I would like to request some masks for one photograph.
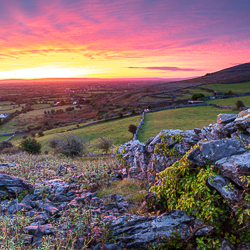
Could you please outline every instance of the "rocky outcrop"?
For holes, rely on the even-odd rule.
[[[214,162],[223,158],[244,153],[246,151],[245,147],[250,143],[250,109],[245,111],[240,112],[239,115],[231,114],[220,114],[218,115],[216,124],[212,123],[200,129],[196,128],[192,130],[183,131],[178,129],[163,130],[157,135],[148,139],[147,143],[142,143],[137,140],[130,141],[125,144],[120,146],[118,150],[125,162],[128,169],[128,178],[142,179],[146,178],[152,182],[155,180],[155,175],[171,165],[189,150],[194,144],[199,144],[200,146],[190,153],[189,159],[195,164],[203,166],[209,162]],[[158,150],[163,144],[166,145],[169,151]]]
[[[145,248],[149,243],[153,244],[158,243],[165,239],[169,238],[175,232],[180,234],[182,239],[187,239],[191,234],[193,228],[200,227],[195,234],[197,236],[202,236],[208,234],[213,228],[209,226],[204,225],[188,215],[182,211],[178,210],[173,210],[161,215],[148,217],[144,216],[129,215],[125,215],[115,219],[113,219],[110,225],[110,229],[112,229],[112,235],[117,242],[117,245],[123,249],[125,248],[129,249],[134,248]]]
[[[25,180],[21,178],[19,178],[15,176],[4,174],[0,174],[0,187],[3,189],[1,193],[0,192],[0,197],[6,194],[12,196],[14,196],[25,190],[31,190],[33,189],[33,185],[29,183]]]
[[[209,162],[212,163],[220,159],[233,155],[244,153],[246,150],[244,146],[243,142],[237,139],[221,139],[223,140],[218,140],[200,143],[198,148],[194,149],[188,156],[188,159],[192,161],[194,164],[202,166],[206,165],[208,161]]]
[[[242,179],[243,177],[248,178],[246,177],[250,175],[250,153],[249,151],[245,153],[240,155],[234,155],[230,157],[227,157],[223,158],[215,163],[215,165],[220,171],[223,176],[230,179],[231,180],[239,186],[245,189],[247,188],[247,180]]]

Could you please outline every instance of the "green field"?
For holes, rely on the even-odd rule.
[[[51,104],[47,103],[49,104],[35,104],[30,107],[33,109],[39,109],[51,107]]]
[[[157,135],[161,130],[172,129],[177,129],[188,130],[196,128],[201,128],[208,125],[209,123],[216,122],[217,115],[221,113],[225,113],[238,114],[240,111],[224,110],[209,106],[201,106],[199,107],[181,108],[177,109],[167,110],[151,113],[146,113],[144,122],[139,132],[138,139],[142,142],[146,142],[149,138]]]
[[[237,94],[241,93],[250,92],[250,82],[243,82],[245,83],[228,84],[213,84],[203,85],[200,87],[205,87],[213,89],[219,92],[226,93],[229,91],[231,91],[234,93],[232,94]]]
[[[128,131],[128,127],[131,123],[132,124],[138,125],[140,121],[141,117],[142,116],[136,115],[138,116],[134,116],[130,117],[107,122],[93,125],[68,132],[66,132],[70,134],[72,133],[83,137],[89,140],[92,145],[96,144],[98,141],[98,136],[106,136],[113,139],[113,143],[115,146],[119,146],[124,143],[130,140],[132,136],[132,134]],[[42,151],[48,150],[48,152],[52,148],[48,147],[48,143],[52,138],[56,138],[58,136],[66,134],[67,133],[62,133],[58,134],[55,133],[53,134],[46,135],[44,136],[36,139],[42,144]],[[94,150],[94,146],[92,146],[90,150]]]
[[[10,137],[11,136],[0,136],[0,142],[3,141],[4,141]]]
[[[184,91],[182,92],[187,91],[191,92],[191,94],[186,94],[184,93],[177,97],[176,100],[187,99],[191,99],[193,94],[197,93],[201,93],[205,95],[205,96],[209,96],[213,95],[213,93],[203,90],[193,88],[189,88],[184,90],[182,90]]]
[[[244,101],[242,102],[246,105],[244,106],[250,106],[250,96],[243,96],[245,97],[240,97],[230,98],[222,99],[208,100],[207,103],[213,103],[218,104],[224,106],[235,106],[235,103],[239,100]]]
[[[18,130],[22,131],[28,129],[26,128],[30,125],[35,125],[38,120],[44,117],[44,111],[51,111],[52,109],[56,110],[61,109],[65,110],[68,107],[70,107],[70,105],[64,105],[66,106],[52,107],[44,109],[37,110],[26,112],[28,113],[21,114],[15,117],[10,121],[7,123],[0,126],[0,134],[11,133],[15,132]],[[56,114],[55,117],[57,116]]]

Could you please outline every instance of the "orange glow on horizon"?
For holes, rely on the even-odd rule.
[[[248,62],[250,57],[249,9],[250,1],[235,2],[231,1],[226,4],[221,1],[191,3],[183,0],[178,1],[170,0],[142,0],[116,1],[108,0],[104,2],[100,0],[93,1],[85,0],[14,0],[2,2],[0,12],[0,79],[67,78],[93,77],[98,78],[148,78],[152,77],[169,78],[186,78],[199,76],[238,64]]]

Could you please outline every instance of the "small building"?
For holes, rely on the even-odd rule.
[[[191,100],[187,102],[189,103],[187,104],[195,104],[206,103],[203,101],[199,101]]]

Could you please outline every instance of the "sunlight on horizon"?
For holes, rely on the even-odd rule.
[[[99,70],[90,68],[73,67],[57,66],[53,65],[55,66],[47,66],[31,68],[26,68],[14,70],[0,72],[0,79],[26,79],[45,78],[70,78],[81,77],[87,75],[99,73],[104,73]]]

